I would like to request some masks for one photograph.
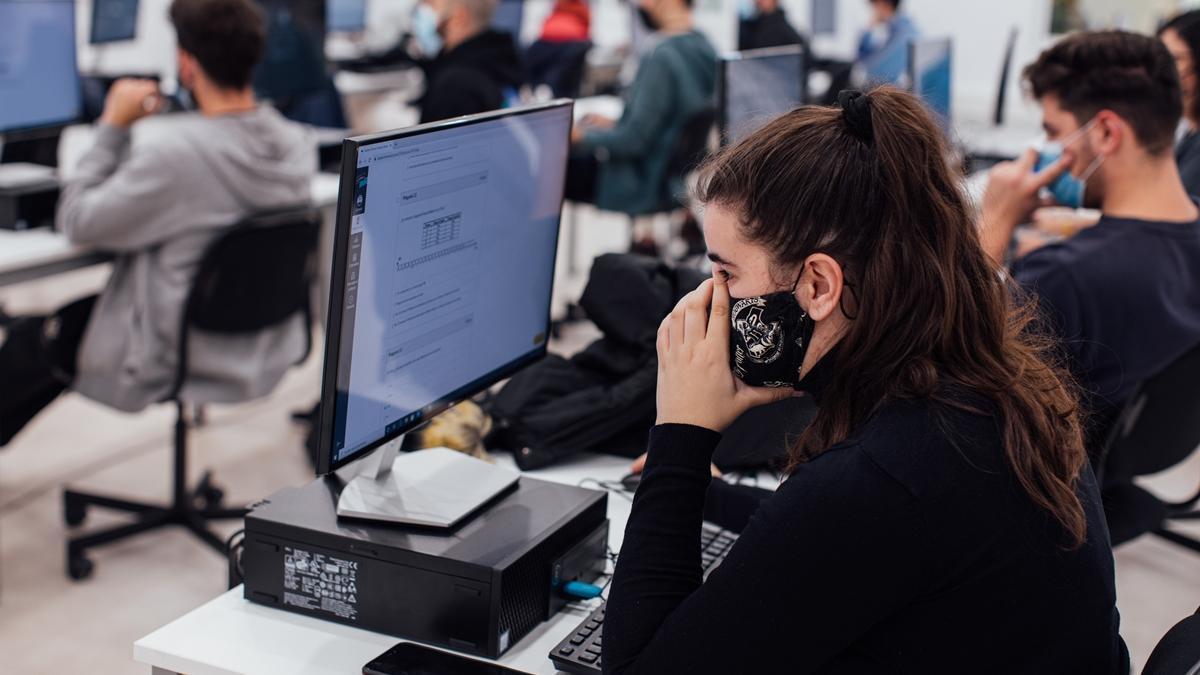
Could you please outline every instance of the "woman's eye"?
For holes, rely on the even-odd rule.
[[[732,277],[727,271],[723,269],[719,269],[717,272],[719,276],[723,279],[727,281]]]

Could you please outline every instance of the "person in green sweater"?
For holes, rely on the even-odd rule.
[[[645,50],[634,81],[625,94],[623,113],[618,121],[589,114],[573,130],[573,151],[567,178],[567,200],[591,203],[602,209],[637,215],[656,211],[671,189],[667,168],[671,154],[683,126],[696,114],[713,105],[717,66],[716,52],[706,37],[693,28],[692,0],[639,0],[638,12],[643,22],[653,31],[652,46]]]

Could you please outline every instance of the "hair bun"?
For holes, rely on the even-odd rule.
[[[863,142],[871,147],[874,143],[874,138],[870,102],[870,97],[859,90],[842,90],[838,96],[838,104],[843,113],[843,118],[852,133]]]

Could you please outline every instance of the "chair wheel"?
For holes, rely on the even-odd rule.
[[[87,505],[81,500],[73,498],[69,495],[64,495],[64,519],[67,525],[71,527],[76,527],[82,524],[86,518],[87,512]]]
[[[67,563],[67,572],[71,579],[77,581],[81,581],[90,577],[94,570],[94,563],[88,558],[82,554],[69,555]]]
[[[202,504],[202,508],[209,509],[215,509],[220,507],[224,498],[225,494],[222,489],[212,486],[206,486],[198,492],[198,496]]]

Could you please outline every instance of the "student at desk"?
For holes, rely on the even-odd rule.
[[[1098,223],[1061,243],[1046,246],[1014,262],[1010,274],[1039,299],[1051,329],[1061,337],[1066,359],[1082,390],[1089,410],[1088,446],[1095,453],[1136,386],[1200,343],[1200,211],[1181,181],[1172,150],[1175,132],[1183,109],[1176,67],[1166,47],[1151,37],[1116,31],[1072,34],[1041,54],[1023,76],[1041,105],[1048,146],[1041,155],[1030,149],[1022,159],[994,167],[982,201],[981,234],[986,250],[1000,262],[1014,230],[1040,202],[1039,191],[1047,186],[1062,206],[1098,208],[1103,214]],[[1040,173],[1033,170],[1039,163],[1048,165]]]
[[[624,96],[624,109],[619,121],[590,115],[572,129],[573,153],[568,169],[566,195],[570,201],[592,203],[603,209],[633,214],[653,212],[659,208],[665,191],[669,159],[682,129],[690,118],[713,105],[717,65],[715,50],[704,35],[693,28],[692,0],[639,0],[638,11],[640,18],[654,34],[655,45],[643,57],[634,81]]]
[[[858,45],[857,63],[863,70],[868,83],[898,83],[908,68],[908,52],[910,43],[921,35],[918,28],[908,14],[900,10],[902,0],[870,0],[873,14],[870,27],[862,34]]]
[[[1175,155],[1182,181],[1189,194],[1195,196],[1200,195],[1200,97],[1197,90],[1200,73],[1200,10],[1194,10],[1179,15],[1167,22],[1159,31],[1159,37],[1174,59],[1179,75],[1183,101],[1183,116],[1175,149]]]
[[[425,0],[417,6],[413,21],[413,33],[423,53],[433,59],[426,68],[427,88],[419,103],[422,123],[499,109],[516,100],[524,77],[522,65],[511,34],[489,28],[498,0]]]
[[[1025,330],[1031,314],[1016,307],[977,238],[973,218],[938,125],[917,98],[894,88],[840,94],[841,109],[808,107],[788,113],[715,157],[702,171],[697,196],[707,206],[704,228],[715,277],[683,299],[659,329],[657,419],[611,586],[602,645],[606,673],[947,672],[1124,674],[1128,667],[1115,604],[1113,561],[1098,491],[1086,460],[1077,405],[1066,376],[1049,359],[1047,341]],[[725,428],[745,410],[792,395],[794,388],[818,399],[817,417],[793,448],[786,481],[758,507],[722,565],[702,583],[698,542],[712,452]]]
[[[200,110],[147,120],[159,104],[157,84],[149,81],[119,80],[109,93],[93,147],[81,158],[73,179],[63,187],[56,224],[73,242],[118,253],[111,277],[101,295],[74,302],[50,317],[25,317],[11,327],[0,356],[0,445],[5,444],[37,413],[67,387],[120,410],[135,412],[167,396],[175,375],[178,334],[186,296],[203,252],[224,230],[251,212],[309,204],[311,180],[316,171],[316,147],[306,130],[256,102],[250,82],[265,41],[263,17],[251,0],[174,0],[169,15],[177,35],[180,84],[190,90]],[[215,383],[220,391],[239,389],[249,397],[267,393],[304,351],[306,327],[298,317],[292,324],[248,338],[191,333],[191,387]]]
[[[739,0],[739,27],[738,50],[749,50],[792,45],[802,45],[808,53],[808,40],[792,26],[778,0]]]

